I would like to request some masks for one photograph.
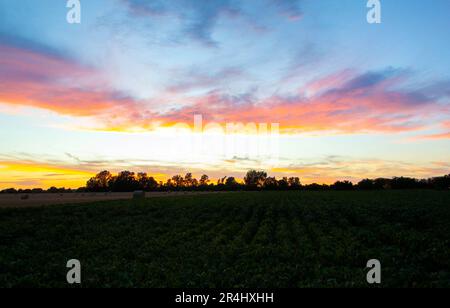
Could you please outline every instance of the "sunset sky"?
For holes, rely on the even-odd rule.
[[[66,20],[66,0],[0,0],[0,189],[11,187],[80,187],[92,175],[105,169],[115,172],[122,170],[145,171],[160,180],[190,171],[196,176],[206,173],[212,178],[228,175],[240,178],[250,169],[263,169],[273,176],[299,176],[303,183],[329,183],[339,179],[357,181],[363,178],[403,176],[432,177],[450,173],[450,0],[382,0],[382,24],[368,24],[366,0],[81,0],[82,14],[81,24],[69,24]],[[226,152],[225,138],[220,131],[208,132],[199,137],[197,132],[173,128],[174,123],[184,123],[192,127],[195,115],[202,115],[203,125],[214,122],[224,127],[228,123],[278,123],[280,136],[269,147],[273,154]],[[231,140],[251,149],[262,137],[243,131]]]

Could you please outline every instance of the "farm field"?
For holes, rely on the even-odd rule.
[[[129,200],[133,198],[133,193],[115,193],[111,192],[105,193],[88,193],[50,193],[28,194],[0,194],[0,208],[13,208],[36,207],[47,205],[78,204],[102,201]],[[216,193],[214,192],[146,192],[146,198],[161,197],[183,195],[198,195],[208,193]]]
[[[140,201],[124,200],[97,202],[81,205],[65,205],[36,208],[14,209],[0,209],[0,287],[66,287],[66,262],[70,259],[79,259],[82,267],[82,287],[294,287],[372,287],[366,283],[366,264],[369,259],[379,259],[382,266],[382,287],[450,287],[450,192],[423,191],[326,192],[253,192],[176,196],[148,199]]]

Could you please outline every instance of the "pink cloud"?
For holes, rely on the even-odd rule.
[[[368,132],[402,132],[421,129],[427,125],[426,118],[442,112],[441,106],[420,93],[391,89],[401,84],[401,78],[395,75],[390,76],[391,72],[375,74],[350,75],[349,71],[345,71],[341,79],[337,74],[326,77],[311,84],[308,90],[313,89],[317,94],[309,97],[301,95],[293,98],[289,97],[274,96],[255,102],[242,102],[233,97],[214,92],[199,98],[192,99],[188,106],[180,110],[176,110],[163,116],[164,120],[171,122],[183,122],[190,121],[193,114],[201,114],[210,121],[223,122],[255,122],[278,123],[287,131],[292,132],[323,131],[335,131],[343,133]]]
[[[234,122],[279,123],[283,133],[295,133],[321,131],[331,131],[341,133],[360,133],[373,132],[382,133],[403,132],[422,129],[427,126],[434,116],[448,113],[443,104],[434,102],[440,98],[432,98],[418,90],[400,90],[407,75],[391,68],[380,72],[372,72],[361,74],[348,70],[319,78],[308,85],[295,97],[274,96],[256,99],[252,94],[240,96],[228,95],[216,90],[201,96],[189,96],[185,93],[178,93],[176,99],[182,102],[184,107],[160,113],[150,110],[145,101],[138,101],[108,87],[101,74],[93,69],[84,67],[67,59],[52,55],[18,48],[0,45],[0,101],[9,104],[42,108],[61,114],[82,117],[89,116],[97,119],[99,129],[127,130],[129,127],[147,129],[153,129],[155,124],[169,125],[177,122],[192,123],[194,114],[202,114],[205,121],[226,122]],[[211,82],[211,76],[206,76],[196,84],[184,83],[177,93],[185,87],[198,86]],[[163,92],[160,104],[170,103],[170,96]],[[429,137],[432,138],[448,138],[448,132]],[[231,78],[235,71],[225,73],[224,79]],[[151,103],[158,102],[158,97],[153,97]],[[450,123],[446,121],[443,125],[448,128]]]
[[[104,87],[104,83],[100,75],[95,70],[83,67],[60,57],[7,46],[0,46],[0,101],[4,103],[47,109],[61,114],[75,116],[98,116],[119,109],[129,108],[137,104],[130,99]]]

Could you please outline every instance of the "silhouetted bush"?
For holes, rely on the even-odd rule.
[[[442,177],[437,177],[429,179],[428,182],[429,187],[440,190],[450,190],[450,174]]]
[[[332,185],[331,184],[331,189],[334,190],[342,191],[353,190],[353,183],[349,181],[337,181],[337,182]]]
[[[310,184],[302,187],[304,188],[302,189],[309,191],[321,191],[328,190],[331,188],[328,185],[324,184],[321,185],[316,183],[312,183],[314,184]]]
[[[361,181],[356,185],[357,190],[358,189],[363,190],[372,190],[376,189],[375,182],[374,180],[369,179],[365,179]]]

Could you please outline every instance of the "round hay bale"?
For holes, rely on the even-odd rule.
[[[145,192],[143,191],[135,191],[133,194],[133,199],[136,200],[140,200],[145,199]]]
[[[23,195],[19,198],[22,200],[27,200],[31,197],[28,195]]]

